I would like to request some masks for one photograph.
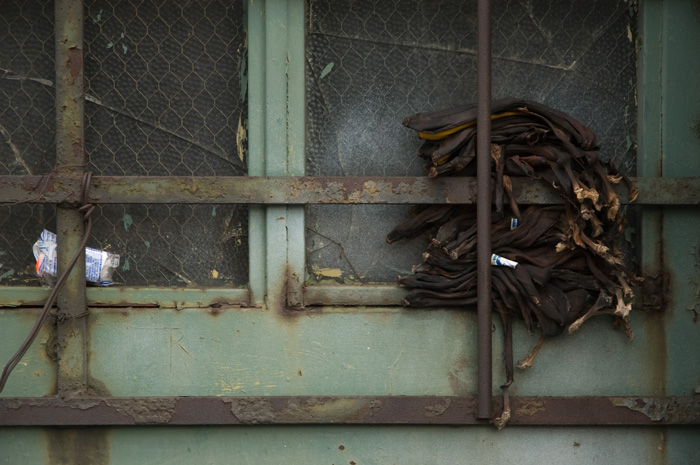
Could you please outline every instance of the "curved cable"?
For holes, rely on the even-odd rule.
[[[81,196],[81,201],[82,205],[78,210],[84,214],[84,220],[86,224],[83,237],[80,246],[58,279],[47,300],[38,319],[27,337],[17,351],[6,364],[0,377],[0,394],[2,392],[9,376],[13,370],[25,354],[36,338],[54,303],[59,293],[80,256],[84,250],[91,232],[92,224],[91,213],[96,209],[94,205],[87,203],[91,180],[92,176],[92,172],[86,172],[83,177],[83,182]]]

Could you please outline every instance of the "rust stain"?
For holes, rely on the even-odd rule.
[[[448,381],[454,395],[464,395],[467,391],[467,386],[464,377],[466,371],[470,365],[468,357],[464,354],[460,354],[451,364],[451,368],[447,372]]]
[[[372,180],[370,180],[363,183],[363,192],[365,192],[369,195],[374,197],[375,196],[376,196],[379,191],[379,190],[378,186],[376,182]]]
[[[79,48],[75,47],[71,47],[69,52],[69,56],[67,66],[70,70],[70,76],[74,79],[82,72],[83,66],[83,50]]]
[[[115,398],[105,400],[106,405],[112,407],[120,413],[131,418],[137,424],[168,424],[176,410],[177,398],[150,398],[122,399]]]
[[[224,311],[221,304],[216,304],[216,303],[211,305],[211,306],[206,309],[207,313],[215,317],[219,316]]]
[[[50,176],[22,176],[21,179],[22,188],[27,191],[44,193],[54,191],[54,184],[49,182],[50,180]]]
[[[545,411],[544,401],[525,401],[522,405],[515,410],[516,415],[521,416],[531,416],[541,411]]]
[[[72,142],[72,147],[74,155],[78,158],[82,160],[84,157],[84,150],[82,142],[80,139],[79,139]]]
[[[76,428],[66,429],[58,428],[56,429],[44,429],[44,437],[46,442],[47,462],[56,465],[107,465],[110,461],[110,449],[109,430],[102,428]]]

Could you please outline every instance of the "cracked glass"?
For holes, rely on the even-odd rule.
[[[400,125],[404,117],[419,112],[446,108],[476,101],[476,2],[435,1],[427,2],[385,0],[365,1],[307,1],[306,71],[307,87],[307,174],[314,176],[420,176],[425,174],[416,154],[420,143],[414,132]],[[509,96],[535,100],[566,112],[590,127],[597,134],[603,158],[611,159],[620,170],[634,176],[636,168],[636,52],[636,1],[588,1],[556,2],[552,0],[520,1],[493,1],[493,36],[492,91],[494,98]],[[396,274],[408,274],[424,249],[425,237],[388,245],[384,236],[407,215],[407,206],[341,206],[317,205],[307,207],[307,274],[309,283],[395,282]]]
[[[197,0],[186,2],[160,0],[147,2],[86,0],[84,14],[85,142],[89,170],[100,176],[243,176],[247,173],[246,160],[245,44],[243,1]],[[120,254],[122,262],[113,279],[120,285],[237,287],[248,282],[247,206],[230,205],[102,205],[93,214],[93,231],[88,246]],[[35,0],[0,1],[0,175],[49,174],[55,162],[54,3]],[[34,276],[32,246],[44,228],[56,231],[54,205],[24,204],[0,207],[0,284],[39,285],[42,281]]]
[[[39,175],[49,173],[54,166],[56,149],[55,137],[54,38],[54,3],[35,0],[8,0],[0,2],[0,175]],[[32,246],[44,228],[55,230],[55,205],[20,204],[0,206],[0,285],[40,285],[42,281],[35,274]]]
[[[89,156],[89,170],[103,176],[243,176],[247,173],[245,134],[246,118],[244,64],[246,59],[242,2],[209,0],[182,2],[167,0],[144,2],[87,0],[85,13],[86,151]],[[94,212],[93,237],[97,247],[120,254],[122,265],[115,274],[115,283],[131,285],[188,286],[238,286],[247,283],[248,256],[247,233],[247,207],[236,205],[104,205]]]

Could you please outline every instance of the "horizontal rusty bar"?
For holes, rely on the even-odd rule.
[[[88,306],[101,307],[109,306],[118,307],[131,307],[192,308],[226,306],[244,306],[249,304],[249,290],[245,288],[168,288],[140,287],[87,287],[86,292]],[[43,306],[51,290],[41,287],[19,286],[0,286],[0,293],[3,297],[0,303],[0,307]]]
[[[413,204],[453,203],[472,204],[476,202],[476,179],[469,177],[451,177],[432,179],[425,177],[158,177],[108,177],[94,176],[92,180],[89,202],[95,203],[126,204],[132,203],[287,204]],[[0,176],[0,203],[32,202],[37,203],[75,202],[75,186],[40,176]],[[635,204],[650,205],[698,205],[700,201],[700,178],[634,178],[640,192]],[[522,204],[547,204],[560,203],[561,199],[553,188],[526,178],[512,178],[517,201]],[[626,187],[622,184],[617,187],[622,205],[630,203]]]
[[[434,425],[483,425],[488,423],[476,418],[476,399],[472,397],[428,396],[360,396],[258,397],[141,397],[64,399],[52,398],[0,398],[0,426],[99,426],[148,424],[153,425],[245,425],[268,424],[411,424]],[[700,425],[700,396],[668,397],[632,397],[510,397],[512,415],[508,425],[633,425],[646,426],[669,425]],[[493,397],[494,417],[500,413],[501,397]]]

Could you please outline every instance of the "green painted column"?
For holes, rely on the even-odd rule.
[[[249,66],[249,125],[250,129],[249,148],[249,174],[271,176],[300,176],[304,174],[305,151],[304,22],[304,0],[266,0],[249,2],[248,8]],[[257,208],[251,209],[251,289],[253,302],[260,303],[264,300],[269,308],[277,309],[300,304],[305,259],[304,232],[304,207],[270,206],[265,209]]]
[[[641,34],[642,39],[639,60],[639,175],[658,177],[700,176],[700,88],[697,77],[700,72],[700,62],[697,58],[697,51],[700,47],[700,5],[691,1],[647,1],[640,2]],[[668,304],[663,314],[650,316],[654,320],[657,337],[654,347],[662,358],[658,376],[663,384],[662,395],[690,395],[700,392],[700,325],[697,321],[700,308],[700,211],[697,207],[664,207],[654,209],[646,208],[642,217],[642,266],[645,273],[651,274],[663,269],[667,274],[668,286],[663,289]],[[663,435],[664,464],[696,463],[700,434],[697,429],[667,428]]]

